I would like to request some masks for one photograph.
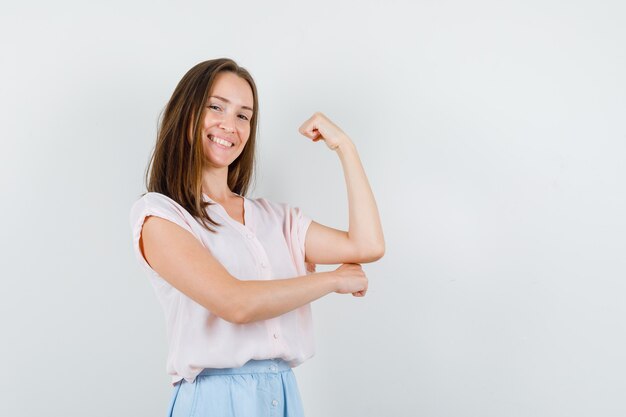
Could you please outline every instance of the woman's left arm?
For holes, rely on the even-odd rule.
[[[310,263],[317,264],[362,263],[372,262],[381,258],[385,251],[385,245],[381,222],[375,199],[354,143],[342,130],[321,113],[317,112],[299,128],[300,133],[316,142],[322,139],[330,149],[336,151],[342,164],[348,195],[349,221],[348,231],[344,231],[325,226],[314,221],[309,226],[305,241],[305,260]]]

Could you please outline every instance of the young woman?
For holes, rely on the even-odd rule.
[[[228,58],[204,61],[189,70],[178,84],[164,111],[147,176],[147,192],[131,207],[130,220],[136,257],[148,274],[165,313],[169,346],[167,373],[172,376],[173,391],[168,416],[303,416],[303,407],[292,369],[314,354],[310,302],[333,292],[361,297],[366,294],[368,281],[359,264],[374,261],[384,256],[384,239],[375,200],[353,143],[345,133],[321,113],[316,113],[302,124],[298,131],[314,142],[322,141],[338,155],[344,170],[349,202],[349,231],[338,230],[314,222],[298,208],[260,198],[251,199],[246,197],[254,166],[258,103],[256,86],[249,72]],[[343,264],[334,271],[314,273],[314,264]]]

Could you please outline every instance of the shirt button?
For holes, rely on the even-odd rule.
[[[264,260],[263,262],[262,260],[261,265],[263,268],[267,268],[268,266],[268,265]]]
[[[272,402],[272,405],[275,406],[278,404],[278,401],[274,399]]]
[[[253,239],[254,235],[250,234],[248,234],[245,236],[249,239]]]
[[[271,366],[270,369],[273,373],[274,372],[277,370],[276,366]]]
[[[273,336],[275,339],[279,339],[277,338],[279,337],[277,333],[274,333]]]

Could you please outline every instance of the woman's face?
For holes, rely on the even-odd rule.
[[[231,72],[220,72],[216,77],[203,111],[202,142],[204,153],[208,165],[214,168],[228,167],[242,152],[250,135],[251,123],[253,112],[253,95],[251,87],[246,80]]]

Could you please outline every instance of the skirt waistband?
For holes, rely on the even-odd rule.
[[[253,359],[249,361],[242,366],[237,368],[206,368],[202,370],[198,376],[215,375],[230,375],[239,374],[262,373],[277,373],[292,369],[287,362],[279,357],[274,359],[256,360]]]

